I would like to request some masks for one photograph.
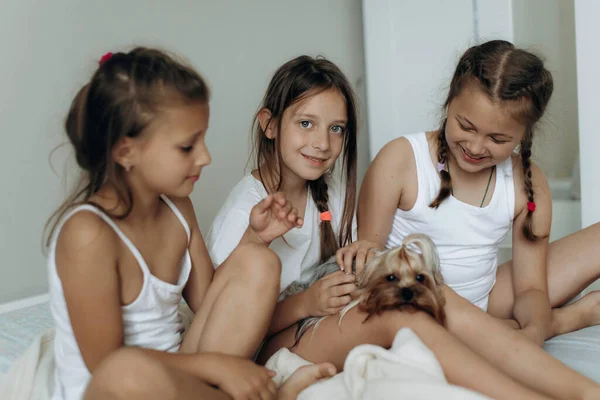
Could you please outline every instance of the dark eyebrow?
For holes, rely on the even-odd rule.
[[[471,125],[471,126],[476,128],[476,127],[470,120],[465,117],[458,114],[457,113],[457,117],[465,121],[470,125]]]
[[[297,117],[301,117],[313,119],[321,119],[317,116],[312,114],[308,114],[302,113],[303,114],[298,114]],[[331,123],[336,124],[347,124],[347,120],[343,119],[337,119],[339,120],[335,120]]]

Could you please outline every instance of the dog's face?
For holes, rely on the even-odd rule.
[[[360,299],[360,309],[371,315],[392,309],[408,309],[412,308],[427,312],[441,324],[445,324],[444,298],[442,290],[443,279],[439,269],[439,260],[435,247],[429,238],[424,235],[412,235],[406,238],[402,246],[383,252],[370,261],[358,278],[358,289],[357,294]]]

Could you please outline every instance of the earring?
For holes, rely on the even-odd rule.
[[[127,162],[124,166],[125,171],[128,172],[131,170],[131,165],[128,163]]]

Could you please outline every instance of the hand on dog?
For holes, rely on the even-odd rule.
[[[337,271],[322,278],[305,291],[305,299],[306,314],[310,316],[326,316],[335,314],[340,311],[348,304],[352,301],[351,295],[356,289],[355,278],[355,274],[347,274],[342,271]]]
[[[352,272],[352,264],[355,259],[356,262],[356,275],[359,275],[363,270],[366,264],[376,255],[376,250],[380,247],[377,243],[365,240],[359,240],[347,246],[339,249],[336,253],[336,260],[343,271]]]
[[[286,198],[282,192],[278,192],[268,196],[253,207],[250,213],[249,227],[261,241],[267,245],[293,228],[303,226],[303,219],[298,217],[298,212]]]

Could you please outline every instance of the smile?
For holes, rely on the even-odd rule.
[[[463,159],[468,162],[476,164],[480,163],[486,159],[488,157],[484,156],[476,157],[471,155],[461,146],[459,147],[461,148],[463,155]]]
[[[316,166],[321,166],[325,163],[326,159],[319,158],[315,157],[308,156],[304,154],[301,153],[304,158],[309,161],[310,164]]]

